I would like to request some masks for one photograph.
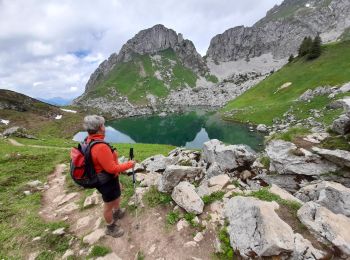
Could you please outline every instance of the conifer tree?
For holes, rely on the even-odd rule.
[[[311,46],[310,50],[307,57],[309,60],[318,58],[321,54],[321,45],[322,41],[320,36],[318,34],[314,39]]]
[[[299,48],[298,53],[299,57],[302,57],[308,54],[311,48],[313,42],[311,37],[305,37]]]
[[[288,60],[289,64],[290,63],[294,60],[294,58],[293,54],[291,54]]]

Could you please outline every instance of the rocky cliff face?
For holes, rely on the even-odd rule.
[[[96,85],[98,81],[103,80],[116,65],[121,63],[131,61],[135,55],[155,54],[161,51],[169,49],[174,50],[184,66],[192,70],[200,75],[204,75],[208,70],[208,69],[204,61],[200,55],[196,50],[194,44],[189,40],[183,38],[182,34],[178,34],[173,30],[169,29],[162,25],[155,25],[154,27],[141,31],[123,45],[119,53],[114,53],[106,60],[101,64],[91,76],[86,86],[86,92]]]
[[[207,56],[216,62],[221,62],[234,61],[242,59],[248,59],[271,53],[275,59],[283,59],[296,52],[302,40],[306,36],[314,36],[320,33],[324,42],[335,41],[350,25],[350,1],[346,0],[285,0],[280,6],[276,6],[267,13],[266,17],[259,21],[252,27],[247,27],[241,26],[229,29],[222,34],[215,36],[211,41],[209,48],[207,52]]]

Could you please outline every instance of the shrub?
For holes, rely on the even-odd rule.
[[[169,212],[166,217],[166,220],[168,224],[173,225],[179,221],[180,217],[180,213],[177,211],[171,211],[173,212]]]
[[[221,243],[220,245],[221,247],[221,253],[217,253],[216,255],[217,255],[219,259],[234,259],[234,252],[232,247],[231,247],[229,235],[227,229],[227,227],[223,227],[219,232],[218,236]]]

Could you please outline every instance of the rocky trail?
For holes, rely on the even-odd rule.
[[[63,258],[64,260],[70,255],[79,255],[83,257],[87,255],[92,245],[96,243],[104,245],[112,249],[115,255],[111,254],[104,259],[118,259],[116,255],[122,259],[137,259],[137,255],[141,253],[148,259],[209,259],[214,250],[211,241],[215,236],[213,231],[209,231],[205,238],[199,243],[185,243],[193,240],[193,230],[178,231],[175,226],[169,227],[165,225],[166,214],[169,208],[146,208],[140,209],[137,220],[134,213],[130,212],[119,222],[125,231],[124,237],[118,238],[113,238],[104,235],[104,224],[102,219],[103,205],[100,195],[95,192],[84,200],[84,205],[82,209],[79,205],[79,201],[83,195],[78,192],[69,192],[66,187],[66,173],[67,165],[59,164],[54,171],[48,178],[47,189],[43,192],[42,207],[39,213],[41,217],[48,221],[57,221],[61,220],[70,224],[69,230],[56,230],[63,233],[68,232],[77,238],[82,239],[86,246],[82,247],[76,242],[79,240],[73,240],[71,248]],[[135,223],[139,223],[139,229],[135,228]]]

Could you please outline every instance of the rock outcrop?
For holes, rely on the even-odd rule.
[[[302,207],[298,210],[298,216],[301,222],[309,229],[321,239],[328,241],[338,248],[342,252],[347,255],[350,255],[350,219],[342,214],[335,214],[331,211],[326,208],[321,206],[314,202],[308,202]]]
[[[209,175],[208,173],[207,177],[211,177],[215,175],[228,171],[234,170],[240,168],[242,169],[249,168],[252,163],[256,160],[256,153],[249,147],[245,145],[229,145],[227,146],[217,139],[213,139],[203,144],[203,160],[211,165],[214,169],[208,169]]]
[[[338,168],[336,165],[328,161],[322,160],[321,157],[308,151],[304,149],[297,149],[297,146],[293,143],[280,140],[273,140],[268,144],[266,148],[266,152],[270,159],[270,171],[274,171],[280,174],[295,174],[302,175],[317,176],[328,173],[335,172]]]
[[[191,184],[187,182],[180,182],[174,189],[171,196],[174,201],[181,207],[189,213],[200,214],[203,212],[204,203],[200,197],[198,195],[195,190],[195,187]]]
[[[279,218],[275,211],[280,206],[275,202],[268,202],[260,201],[254,198],[244,197],[237,196],[229,200],[225,207],[225,215],[228,219],[229,223],[228,233],[229,231],[231,245],[234,249],[239,251],[242,256],[247,259],[250,259],[254,257],[275,256],[283,254],[288,254],[292,252],[294,248],[294,236],[292,228],[289,225]]]
[[[300,189],[295,195],[299,199],[305,202],[313,201],[320,205],[325,207],[337,214],[342,214],[346,216],[350,217],[350,188],[344,187],[343,185],[333,182],[324,181],[314,184],[308,185]]]
[[[267,13],[266,17],[261,20],[251,27],[239,26],[225,31],[225,32],[214,37],[211,41],[207,54],[209,58],[217,62],[222,62],[233,61],[243,59],[249,59],[266,54],[272,54],[275,58],[280,59],[285,58],[292,54],[296,53],[304,37],[311,36],[315,36],[320,33],[325,42],[334,41],[350,26],[349,12],[350,14],[350,3],[346,0],[320,1],[305,0],[299,1],[289,0],[285,0],[280,6],[276,6]]]

